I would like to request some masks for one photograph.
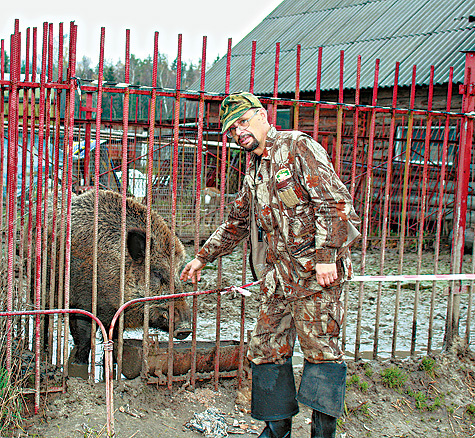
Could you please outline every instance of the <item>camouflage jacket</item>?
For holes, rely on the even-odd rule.
[[[261,275],[265,280],[265,290],[272,294],[278,282],[290,293],[300,295],[322,290],[316,280],[315,264],[320,263],[337,263],[339,282],[351,277],[351,265],[348,246],[360,235],[356,228],[360,221],[353,207],[350,194],[336,174],[325,150],[310,137],[298,131],[279,132],[272,126],[266,138],[266,145],[261,157],[254,155],[244,179],[243,186],[239,192],[227,219],[210,237],[196,256],[203,262],[211,262],[219,256],[229,254],[239,242],[249,236],[251,220],[254,216],[258,225],[264,232],[267,243],[266,263]]]

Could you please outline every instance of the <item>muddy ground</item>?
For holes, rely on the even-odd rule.
[[[349,362],[346,402],[346,412],[340,421],[337,435],[341,438],[377,437],[466,438],[475,436],[475,357],[472,353],[455,350],[451,353],[434,356],[435,365],[427,359],[366,362]],[[172,394],[165,388],[145,384],[139,379],[118,382],[114,389],[115,428],[116,436],[123,438],[141,437],[186,438],[206,437],[204,433],[192,430],[187,425],[199,414],[205,413],[212,407],[219,412],[227,425],[227,436],[256,437],[263,423],[253,421],[249,414],[249,388],[247,384],[238,392],[235,380],[222,379],[216,391],[212,382],[206,381],[198,383],[194,391],[184,385],[175,387]],[[43,403],[39,414],[27,420],[23,432],[15,432],[9,436],[62,438],[85,437],[106,437],[105,389],[103,384],[89,382],[75,378],[69,379],[67,394],[51,395]],[[300,412],[293,420],[292,438],[309,438],[311,411],[302,404]],[[297,383],[301,372],[297,371]],[[217,437],[226,435],[207,435]]]
[[[387,285],[383,298],[383,314],[381,320],[381,359],[353,361],[349,352],[346,404],[346,412],[339,422],[337,437],[343,438],[376,437],[462,438],[475,437],[475,357],[472,345],[462,347],[457,345],[449,351],[438,352],[430,356],[420,353],[415,357],[390,359],[386,346],[391,343],[392,305],[384,303],[394,303],[394,287]],[[116,436],[121,438],[144,437],[220,437],[226,434],[207,435],[194,429],[190,424],[199,422],[204,413],[217,412],[221,415],[220,424],[229,436],[256,437],[262,429],[263,423],[252,420],[249,414],[250,402],[249,380],[245,379],[242,389],[238,389],[236,379],[220,379],[217,389],[210,380],[197,382],[195,390],[186,384],[176,384],[171,392],[166,387],[147,384],[139,379],[116,381],[114,392],[114,412]],[[42,399],[40,413],[32,416],[26,414],[22,428],[2,435],[12,437],[49,437],[53,438],[106,437],[105,385],[70,377],[67,382],[68,388],[66,394],[51,394]],[[369,318],[363,322],[362,350],[371,349],[373,344],[371,337],[377,285],[368,285],[365,291],[364,312]],[[405,350],[411,337],[410,326],[405,323],[404,316],[411,317],[414,286],[402,290],[400,339],[398,349]],[[240,312],[240,297],[236,294],[227,294],[221,298],[223,320],[222,329],[232,334],[235,326],[228,321],[238,321]],[[223,260],[223,285],[241,285],[242,254],[237,252]],[[310,437],[311,410],[302,404],[300,412],[293,420],[292,438]],[[437,297],[434,346],[440,348],[445,308],[444,286],[439,287]],[[213,320],[216,309],[216,295],[200,297],[199,314],[203,325]],[[349,304],[348,350],[352,349],[358,285],[351,285]],[[421,286],[420,324],[423,328],[427,318],[427,302],[433,286]],[[201,290],[215,288],[217,263],[204,270]],[[251,328],[257,307],[254,295],[246,301],[246,317]],[[429,254],[423,258],[422,273],[432,273],[433,261]],[[367,262],[367,273],[375,273],[378,264],[376,258]],[[405,272],[414,274],[415,256],[408,254],[406,259],[411,261]],[[387,255],[388,266],[397,266],[397,253]],[[422,328],[417,350],[423,350],[427,342]],[[296,356],[294,367],[298,384],[301,371],[300,362]],[[214,328],[212,323],[201,335],[212,337]],[[354,257],[357,266],[361,257],[357,252]],[[441,263],[448,263],[448,257],[444,256]]]

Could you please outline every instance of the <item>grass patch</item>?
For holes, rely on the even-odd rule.
[[[381,371],[381,377],[384,385],[390,388],[400,389],[404,385],[408,378],[406,374],[398,366],[392,366],[388,368]]]
[[[354,373],[346,382],[347,389],[348,388],[352,387],[350,386],[355,386],[359,388],[362,392],[364,392],[368,390],[369,386],[368,382],[361,380],[359,376],[355,374]]]
[[[433,378],[437,377],[437,369],[438,367],[435,360],[427,356],[425,356],[422,360],[421,362],[420,369],[426,372],[426,374]]]
[[[3,366],[0,370],[0,432],[2,433],[21,426],[24,420],[22,414],[25,409],[24,399],[13,373],[9,373]]]
[[[472,416],[475,416],[475,406],[474,404],[471,404],[467,405],[466,409],[466,413]]]
[[[366,377],[371,378],[373,376],[374,372],[372,367],[370,363],[365,363],[364,366],[364,373]]]

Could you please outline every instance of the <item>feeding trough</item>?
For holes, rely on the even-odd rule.
[[[129,379],[133,379],[141,375],[143,355],[142,339],[124,339],[122,370],[122,374]],[[158,341],[155,336],[151,335],[150,340],[148,357],[149,377],[155,377],[162,378],[168,374],[168,342]],[[199,377],[211,377],[204,374],[214,372],[216,349],[216,343],[209,341],[197,341],[196,352],[196,373],[203,374]],[[231,372],[238,369],[239,361],[239,352],[240,348],[239,341],[230,340],[220,342],[219,355],[219,372]],[[173,375],[176,376],[187,374],[191,369],[192,359],[192,344],[190,340],[174,344],[173,357]],[[244,356],[248,347],[244,345]]]

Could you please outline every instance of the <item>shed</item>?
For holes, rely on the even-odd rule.
[[[274,69],[276,50],[276,43],[280,43],[278,94],[282,97],[295,93],[295,77],[297,45],[301,45],[300,74],[300,90],[302,98],[314,96],[317,82],[317,62],[319,46],[323,48],[321,90],[328,95],[339,89],[340,73],[340,54],[344,51],[345,73],[343,79],[343,89],[354,90],[356,85],[356,67],[358,55],[361,55],[361,69],[360,88],[365,89],[373,88],[375,59],[380,59],[378,87],[391,87],[394,82],[394,71],[396,62],[400,62],[399,87],[410,87],[412,79],[413,66],[417,65],[416,84],[421,87],[428,86],[430,66],[434,66],[435,71],[434,82],[437,86],[447,84],[449,67],[454,67],[454,83],[463,83],[464,57],[461,51],[475,48],[475,0],[285,0],[245,37],[231,49],[230,91],[248,90],[252,50],[252,41],[256,41],[256,71],[254,92],[259,95],[272,95],[274,88]],[[205,87],[208,92],[223,93],[225,85],[223,79],[226,66],[226,57],[222,57],[207,73]]]
[[[229,93],[250,89],[250,78],[254,67],[253,91],[256,95],[275,99],[268,107],[271,120],[282,129],[298,129],[315,137],[331,154],[344,181],[355,186],[355,199],[364,199],[364,181],[358,177],[368,171],[369,154],[373,176],[372,204],[376,205],[374,223],[379,223],[388,170],[392,166],[394,175],[390,184],[392,220],[398,228],[404,199],[409,199],[408,216],[415,231],[420,213],[420,188],[426,180],[430,193],[426,216],[435,228],[438,204],[436,194],[440,187],[443,150],[446,142],[447,181],[444,216],[449,222],[453,217],[455,194],[462,99],[459,88],[464,82],[466,51],[475,48],[475,0],[291,0],[284,0],[258,25],[231,49],[230,56],[223,57],[206,72],[205,92],[226,94],[229,82]],[[211,110],[210,121],[218,122],[218,101]],[[468,209],[473,209],[475,198],[469,188]],[[408,191],[403,194],[401,190],[409,168]],[[457,113],[446,129],[445,123],[448,112]],[[355,162],[358,170],[356,180],[351,180]],[[426,137],[430,134],[428,154],[425,159]],[[469,223],[475,223],[475,213],[469,216]],[[387,109],[376,113],[372,111],[374,107]],[[363,212],[363,206],[357,203],[357,209]],[[253,47],[255,51],[255,61],[253,65]],[[393,113],[393,108],[403,109]],[[416,115],[411,109],[420,110]],[[408,156],[410,165],[405,166]]]

